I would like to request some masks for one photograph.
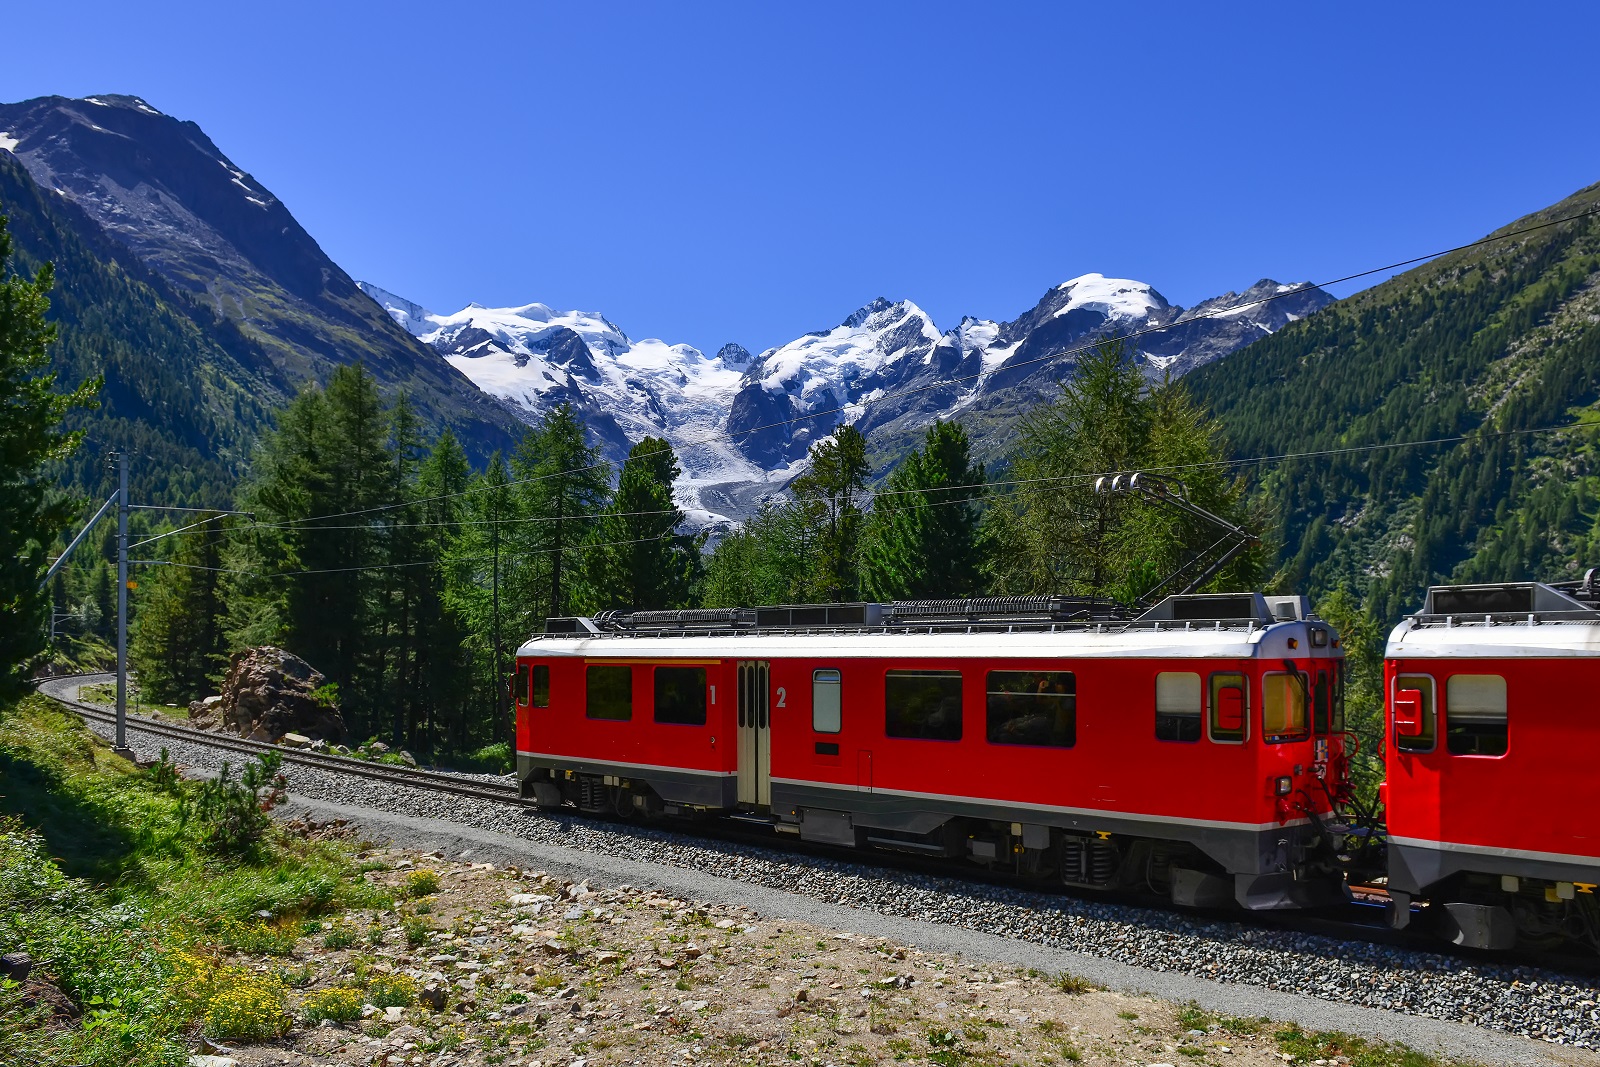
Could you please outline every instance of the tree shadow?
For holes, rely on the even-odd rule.
[[[137,869],[141,842],[139,834],[105,810],[106,800],[95,801],[66,786],[58,770],[6,751],[0,751],[0,814],[19,816],[24,824],[42,834],[49,851],[66,874],[98,883],[112,883]]]

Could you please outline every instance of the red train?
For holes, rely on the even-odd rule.
[[[731,816],[811,841],[956,859],[1080,887],[1149,889],[1185,905],[1305,908],[1344,899],[1354,881],[1388,890],[1392,925],[1407,926],[1420,911],[1437,932],[1461,945],[1484,948],[1577,943],[1600,949],[1600,779],[1589,773],[1590,742],[1599,740],[1600,590],[1589,575],[1582,583],[1438,587],[1390,636],[1385,665],[1389,743],[1383,826],[1353,826],[1343,705],[1344,663],[1338,635],[1299,598],[1245,594],[1173,596],[1135,618],[1106,601],[1053,597],[642,613],[556,620],[519,650],[515,684],[522,788],[541,805],[625,816]]]
[[[518,768],[525,792],[542,805],[618,814],[731,814],[806,840],[970,860],[983,866],[1090,887],[1142,887],[1193,905],[1239,904],[1252,909],[1304,907],[1341,899],[1336,807],[1349,791],[1343,712],[1343,660],[1337,634],[1296,596],[1176,595],[1134,618],[1107,602],[1055,597],[690,611],[557,619],[520,649],[514,684],[518,711]]]
[[[1600,739],[1600,591],[1591,572],[1582,582],[1553,585],[1530,583],[1433,588],[1421,612],[1398,624],[1387,643],[1385,670],[1391,734],[1386,783],[1389,885],[1397,926],[1410,916],[1409,899],[1424,896],[1438,906],[1443,931],[1458,943],[1488,948],[1575,942],[1600,949],[1600,781],[1589,758]]]

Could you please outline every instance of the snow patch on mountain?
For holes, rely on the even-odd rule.
[[[746,516],[805,470],[808,448],[850,422],[897,447],[934,419],[986,412],[1003,427],[1014,413],[1051,394],[1085,346],[1113,333],[1136,334],[1134,349],[1151,377],[1187,373],[1332,301],[1319,289],[1263,280],[1242,294],[1230,292],[1185,311],[1145,283],[1091,272],[1053,286],[1034,307],[1008,323],[968,317],[945,333],[913,301],[876,298],[832,329],[813,332],[755,355],[731,343],[710,357],[692,346],[651,339],[635,341],[598,312],[559,311],[539,302],[510,309],[474,305],[444,316],[366,282],[359,285],[399,323],[485,391],[516,406],[530,422],[559,403],[573,403],[614,464],[645,434],[672,442],[683,469],[676,496],[700,528],[723,529],[730,515]],[[996,440],[989,451],[998,455],[1006,442]]]
[[[1089,273],[1055,286],[1056,291],[1067,293],[1070,299],[1054,312],[1054,317],[1061,317],[1075,310],[1084,309],[1099,313],[1111,321],[1122,323],[1142,323],[1153,314],[1170,308],[1169,303],[1148,284],[1128,279],[1109,278],[1099,273]]]

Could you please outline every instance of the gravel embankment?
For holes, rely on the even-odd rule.
[[[582,818],[543,815],[514,806],[413,790],[293,765],[285,766],[291,797],[373,809],[395,816],[442,820],[566,848],[683,868],[882,914],[935,922],[1080,953],[1156,972],[1170,972],[1428,1018],[1455,1021],[1584,1049],[1600,1049],[1600,986],[1591,978],[1213,920],[1192,919],[1183,915],[788,854],[781,850],[701,839],[662,830],[594,823]],[[144,758],[167,746],[176,761],[203,770],[237,758],[200,745],[141,735],[130,728],[130,745]],[[111,727],[93,723],[92,728],[107,735]]]

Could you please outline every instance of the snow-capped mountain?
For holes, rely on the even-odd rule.
[[[679,484],[680,504],[707,514],[743,516],[802,469],[809,445],[849,422],[866,432],[879,461],[896,458],[934,418],[962,417],[973,431],[980,455],[999,456],[1009,444],[1016,414],[1053,395],[1058,381],[1072,373],[1077,350],[1101,337],[1161,328],[1133,339],[1149,375],[1181,374],[1217,359],[1333,301],[1323,290],[1263,280],[1241,294],[1228,293],[1187,310],[1171,304],[1147,283],[1090,273],[1055,286],[1031,309],[1008,323],[968,318],[944,332],[911,301],[873,300],[830,330],[811,333],[753,357],[739,345],[726,345],[711,357],[691,346],[651,339],[635,341],[597,312],[556,311],[540,303],[498,310],[474,305],[442,316],[366,282],[358,284],[400,324],[486,391],[523,411],[530,420],[564,400],[580,411],[609,459],[618,463],[632,442],[649,433],[673,442],[685,473]]]

